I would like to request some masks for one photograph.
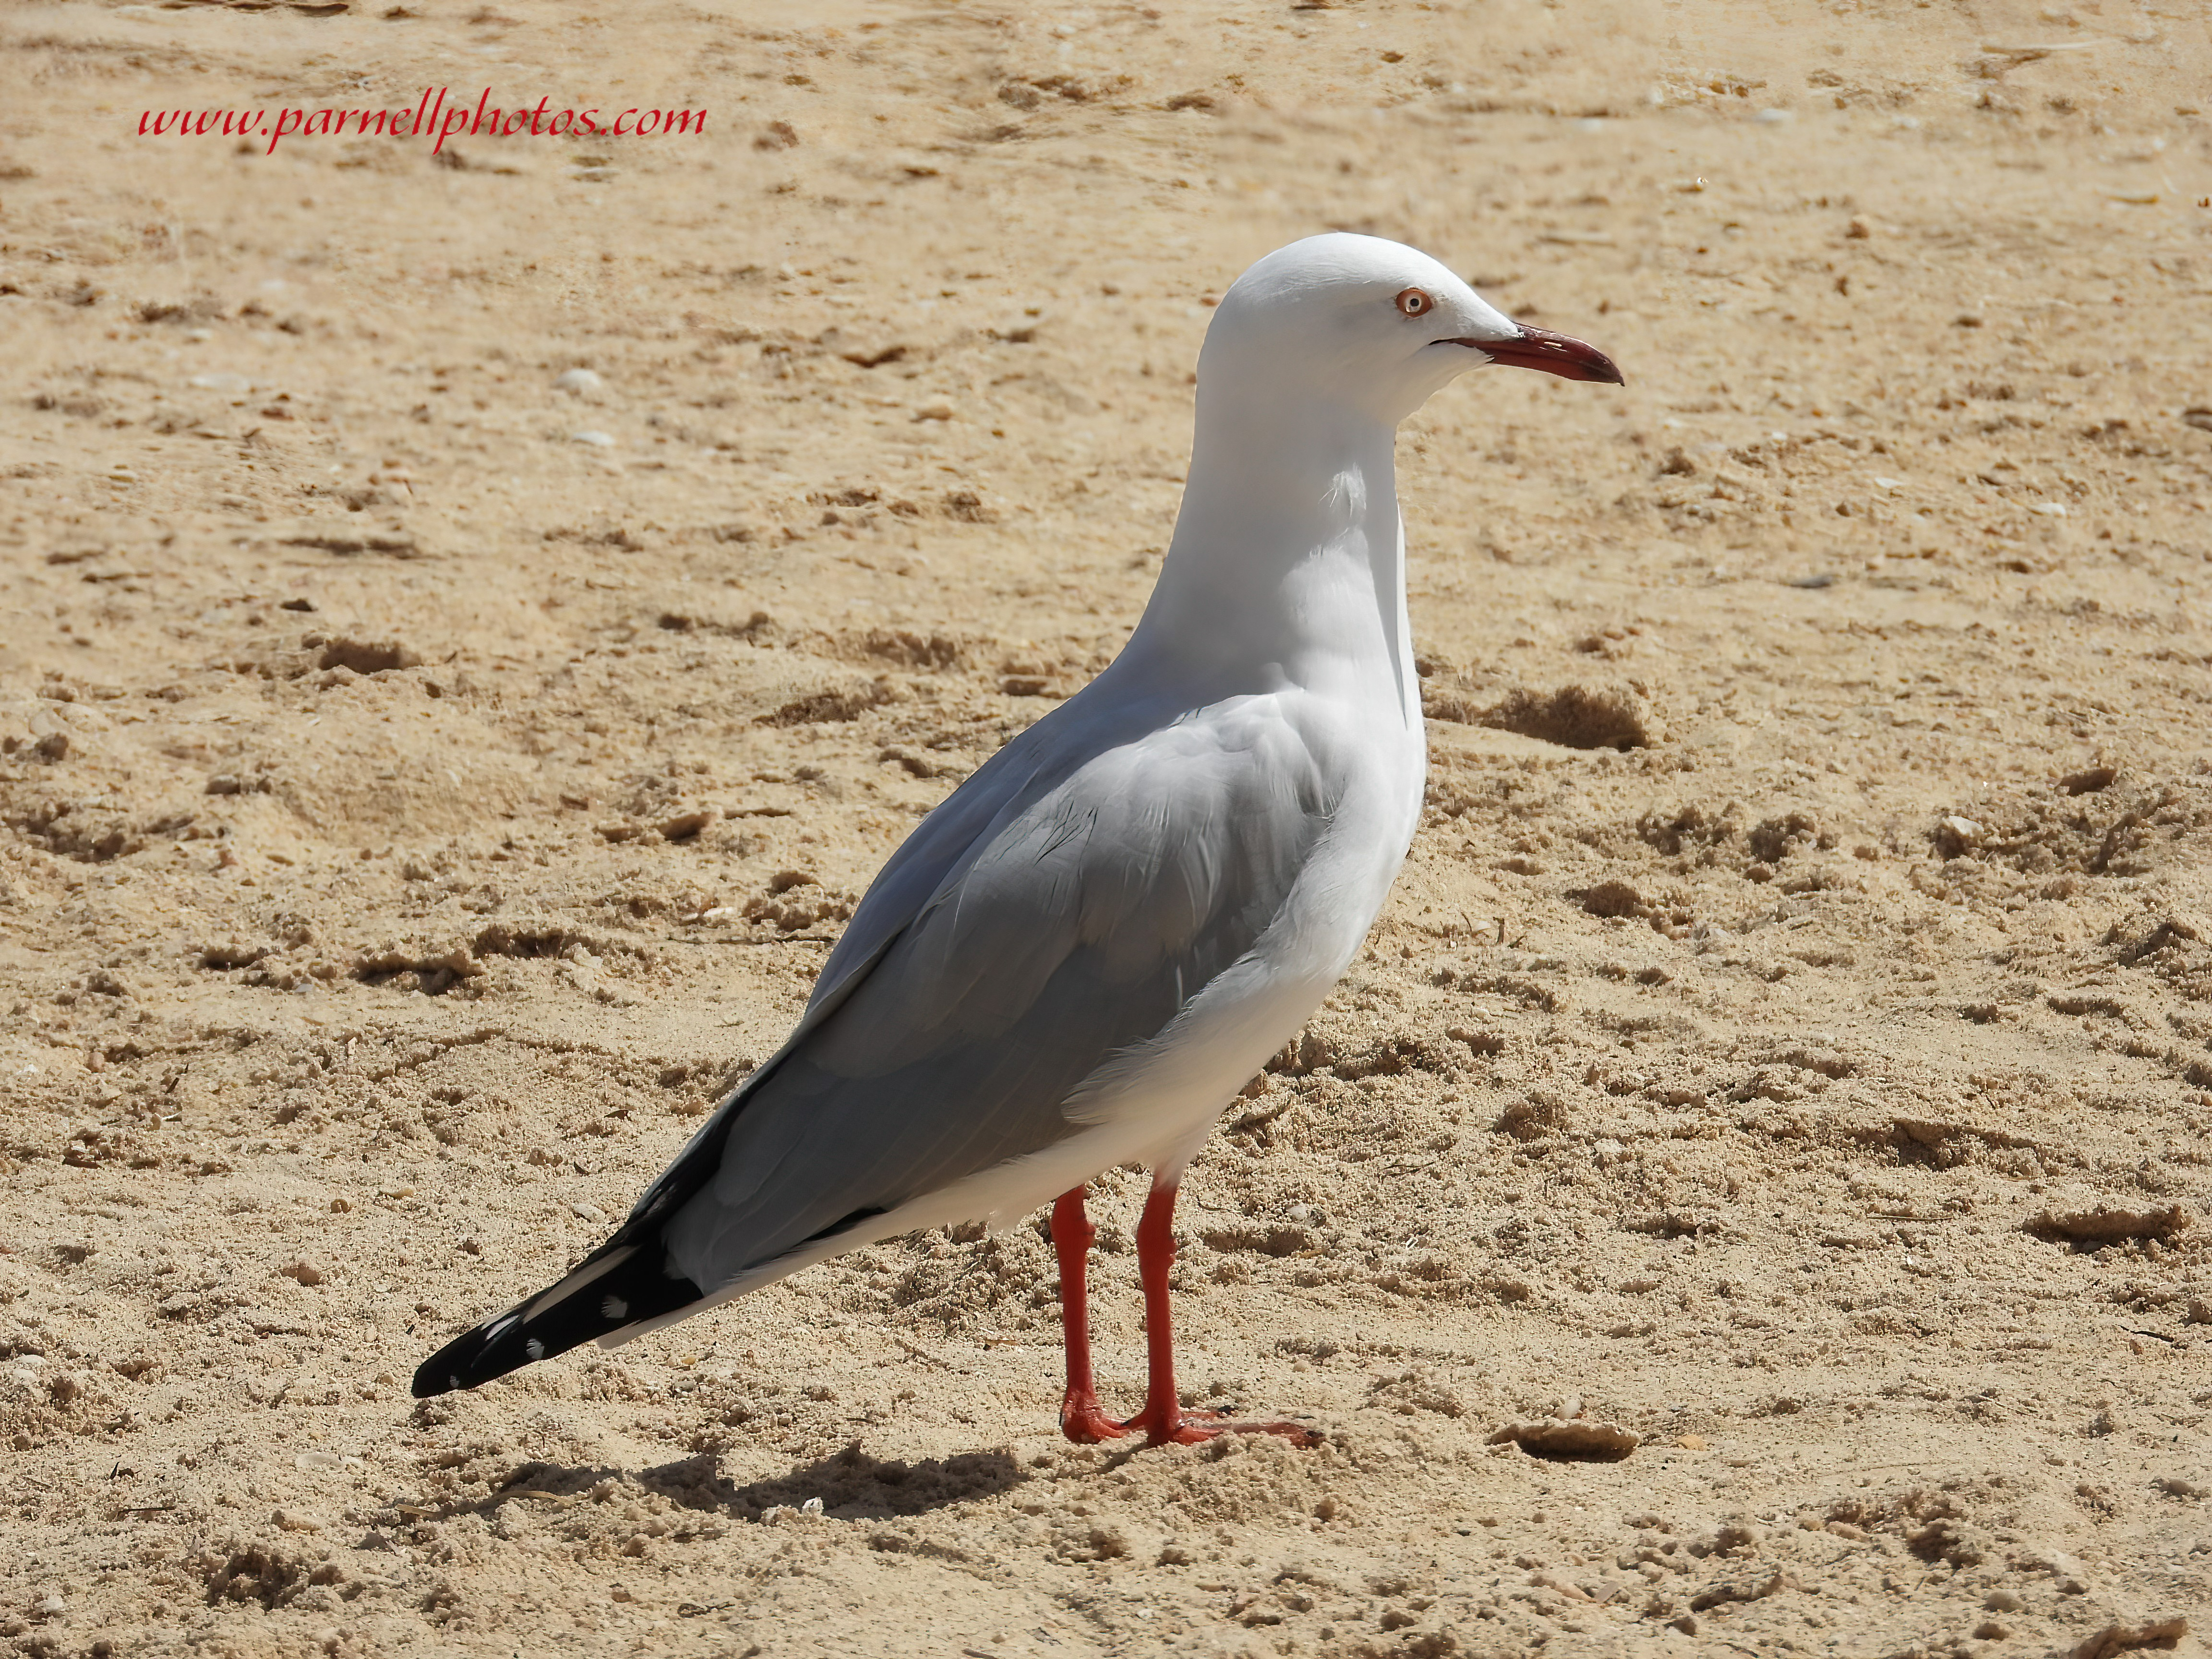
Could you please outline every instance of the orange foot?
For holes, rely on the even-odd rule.
[[[1126,1431],[1143,1431],[1148,1445],[1204,1443],[1225,1434],[1261,1433],[1277,1436],[1304,1449],[1321,1444],[1322,1435],[1310,1427],[1288,1421],[1235,1421],[1217,1412],[1177,1407],[1167,1413],[1150,1407],[1120,1426]]]
[[[1094,1393],[1070,1389],[1065,1395],[1060,1413],[1060,1425],[1065,1437],[1079,1444],[1093,1444],[1126,1436],[1128,1427],[1106,1416]]]

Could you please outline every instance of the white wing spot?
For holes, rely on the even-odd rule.
[[[526,1340],[525,1346],[528,1358],[533,1362],[540,1360],[544,1357],[544,1346],[538,1339],[532,1338]]]
[[[603,1316],[611,1320],[622,1320],[627,1316],[629,1304],[621,1297],[610,1294],[603,1298],[601,1308]]]

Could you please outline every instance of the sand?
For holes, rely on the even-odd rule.
[[[9,356],[0,435],[0,1633],[24,1655],[2079,1655],[2196,1650],[2212,1597],[2212,223],[2205,15],[2198,6],[1446,4],[816,7],[376,1],[344,7],[15,6],[0,23],[0,315]],[[1626,389],[1471,375],[1407,425],[1400,452],[1433,752],[1429,812],[1371,945],[1312,1026],[1235,1109],[1186,1186],[1179,1310],[1194,1399],[1310,1418],[1326,1440],[1148,1451],[1061,1443],[1054,1278],[1040,1225],[878,1245],[657,1336],[416,1407],[404,1382],[428,1349],[592,1248],[728,1082],[779,1043],[857,894],[921,812],[1115,653],[1145,601],[1176,508],[1206,304],[1254,257],[1329,226],[1416,242],[1515,312],[1613,354]],[[420,140],[140,137],[151,108],[398,106],[491,85],[494,102],[705,109],[704,137]],[[1109,1406],[1135,1407],[1143,1358],[1130,1237],[1143,1177],[1103,1176],[1095,1304]]]

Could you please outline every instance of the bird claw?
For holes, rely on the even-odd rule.
[[[1060,1413],[1060,1425],[1065,1437],[1077,1444],[1094,1444],[1126,1436],[1129,1425],[1117,1422],[1106,1415],[1095,1395],[1071,1391],[1065,1396]]]
[[[1320,1445],[1322,1435],[1307,1426],[1286,1421],[1233,1421],[1220,1411],[1177,1407],[1170,1420],[1149,1407],[1127,1420],[1117,1421],[1106,1415],[1095,1395],[1070,1391],[1064,1398],[1060,1421],[1064,1437],[1077,1444],[1095,1444],[1141,1432],[1147,1446],[1200,1444],[1227,1434],[1263,1433],[1279,1437],[1304,1449]]]
[[[1203,1443],[1229,1434],[1268,1434],[1282,1438],[1301,1449],[1310,1449],[1321,1444],[1321,1434],[1307,1426],[1287,1421],[1237,1421],[1229,1419],[1225,1413],[1209,1410],[1177,1409],[1171,1419],[1164,1423],[1149,1408],[1121,1425],[1125,1431],[1144,1431],[1148,1446],[1168,1444],[1192,1445]]]

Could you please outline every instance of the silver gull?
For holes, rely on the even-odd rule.
[[[1153,1444],[1256,1428],[1310,1442],[1302,1425],[1230,1423],[1178,1404],[1168,1304],[1174,1206],[1182,1172],[1238,1091],[1311,1015],[1358,951],[1407,852],[1423,799],[1425,760],[1393,457],[1395,427],[1458,374],[1492,363],[1619,385],[1620,374],[1592,346],[1507,319],[1433,258],[1386,240],[1337,233],[1296,241],[1254,264],[1222,298],[1199,356],[1194,450],[1177,526],[1152,599],[1121,654],[1085,688],[1012,741],[925,818],[879,873],[832,953],[788,1042],[730,1093],[608,1241],[556,1284],[459,1336],[423,1363],[412,1384],[418,1397],[475,1386],[593,1339],[612,1346],[872,1242],[953,1223],[1004,1226],[1051,1202],[1067,1358],[1061,1429],[1079,1443],[1140,1432]],[[1124,1421],[1102,1409],[1091,1370],[1084,1275],[1092,1235],[1083,1191],[1097,1171],[1132,1162],[1152,1171],[1137,1239],[1150,1361],[1146,1406]]]

